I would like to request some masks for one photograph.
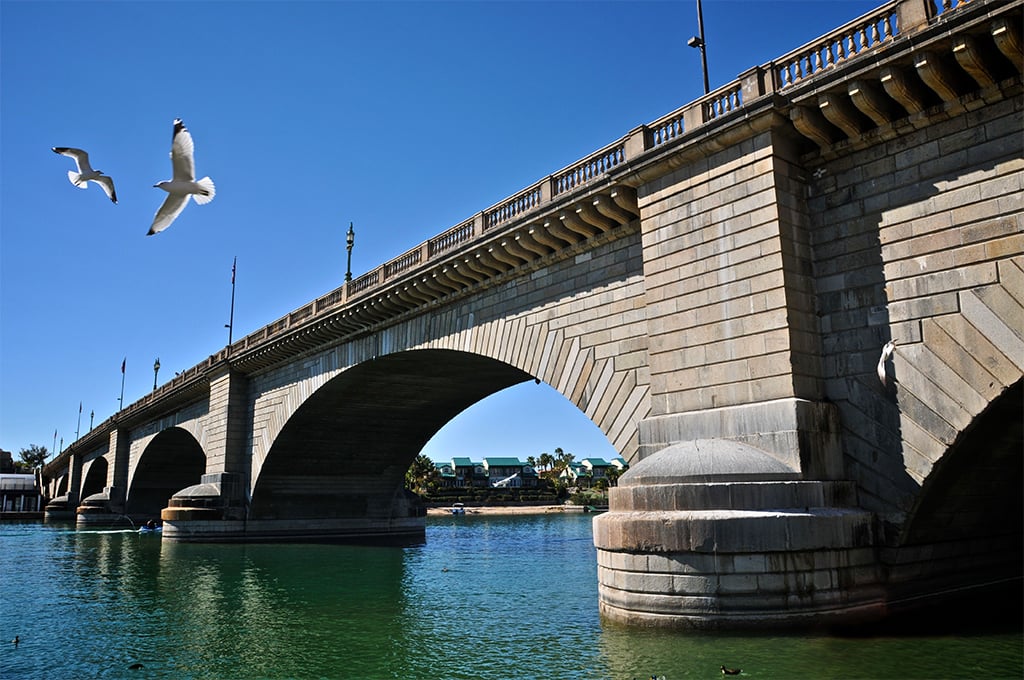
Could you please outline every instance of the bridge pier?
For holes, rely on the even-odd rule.
[[[260,519],[249,518],[244,486],[240,475],[228,473],[204,474],[201,483],[175,493],[170,500],[169,506],[161,511],[163,539],[185,542],[334,541],[384,541],[421,542],[425,536],[425,510],[418,497],[403,490],[394,497],[386,513],[352,517],[316,517]]]
[[[861,622],[881,618],[885,612],[877,563],[873,514],[857,508],[855,487],[852,482],[802,480],[792,470],[764,452],[744,444],[719,439],[693,441],[671,446],[633,466],[610,491],[610,511],[596,518],[593,531],[598,552],[600,609],[603,616],[626,624],[710,630],[803,627]]]
[[[87,496],[75,510],[76,522],[77,527],[117,526],[127,524],[133,524],[133,522],[124,512],[123,492],[119,487],[113,486],[104,487],[102,492]]]

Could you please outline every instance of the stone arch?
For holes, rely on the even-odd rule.
[[[173,494],[181,489],[199,483],[206,468],[206,456],[200,444],[191,433],[181,427],[171,427],[157,434],[147,445],[130,479],[124,514],[140,518],[154,518],[159,516]]]
[[[1006,395],[1012,394],[1011,387],[1020,382],[1024,373],[1024,257],[1001,260],[993,266],[998,282],[991,285],[962,290],[957,293],[958,313],[935,316],[921,320],[919,340],[905,345],[897,344],[893,360],[896,376],[905,464],[909,474],[923,487],[934,468],[947,457],[951,444],[969,432],[980,415]]]
[[[501,389],[532,379],[530,374],[509,364],[468,352],[432,349],[397,352],[358,364],[336,376],[315,391],[291,415],[275,439],[254,478],[250,519],[368,519],[390,517],[395,496],[402,493],[405,471],[433,434],[466,408]]]
[[[1018,381],[995,400],[960,435],[939,462],[934,465],[908,518],[901,539],[902,545],[916,545],[963,540],[999,540],[1003,537],[1013,538],[1019,555],[1024,534],[1024,497],[1020,494],[1024,484],[1024,424],[1020,415],[1024,412],[1024,381]]]
[[[84,499],[96,494],[102,493],[107,484],[109,466],[106,458],[101,456],[94,459],[88,464],[88,470],[84,472],[80,497]]]

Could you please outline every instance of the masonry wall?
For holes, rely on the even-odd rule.
[[[877,511],[908,511],[919,489],[953,441],[989,403],[1021,377],[1024,361],[1024,277],[1021,273],[1024,250],[1024,158],[1021,131],[1021,96],[1017,95],[973,112],[959,102],[933,109],[866,138],[830,150],[830,160],[815,153],[805,159],[808,169],[817,169],[808,200],[813,221],[816,284],[821,311],[826,395],[840,408],[843,448],[848,475],[859,483],[861,505]],[[875,373],[881,350],[889,338],[897,341],[893,362],[895,385],[886,390]]]

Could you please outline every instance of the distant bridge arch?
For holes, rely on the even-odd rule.
[[[162,509],[167,506],[174,493],[184,488],[198,483],[206,469],[206,457],[200,444],[191,432],[181,427],[169,427],[149,440],[130,477],[125,505],[125,515],[141,518],[158,518]]]

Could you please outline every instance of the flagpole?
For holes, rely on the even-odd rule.
[[[126,358],[122,361],[121,373],[122,371],[122,378],[121,391],[119,399],[119,410],[123,409],[123,399],[125,380]]]
[[[231,283],[232,287],[229,323],[227,327],[229,331],[228,344],[228,348],[229,352],[232,343],[233,323],[233,314],[235,298],[235,277],[236,271],[237,257],[236,255],[233,261]]]

